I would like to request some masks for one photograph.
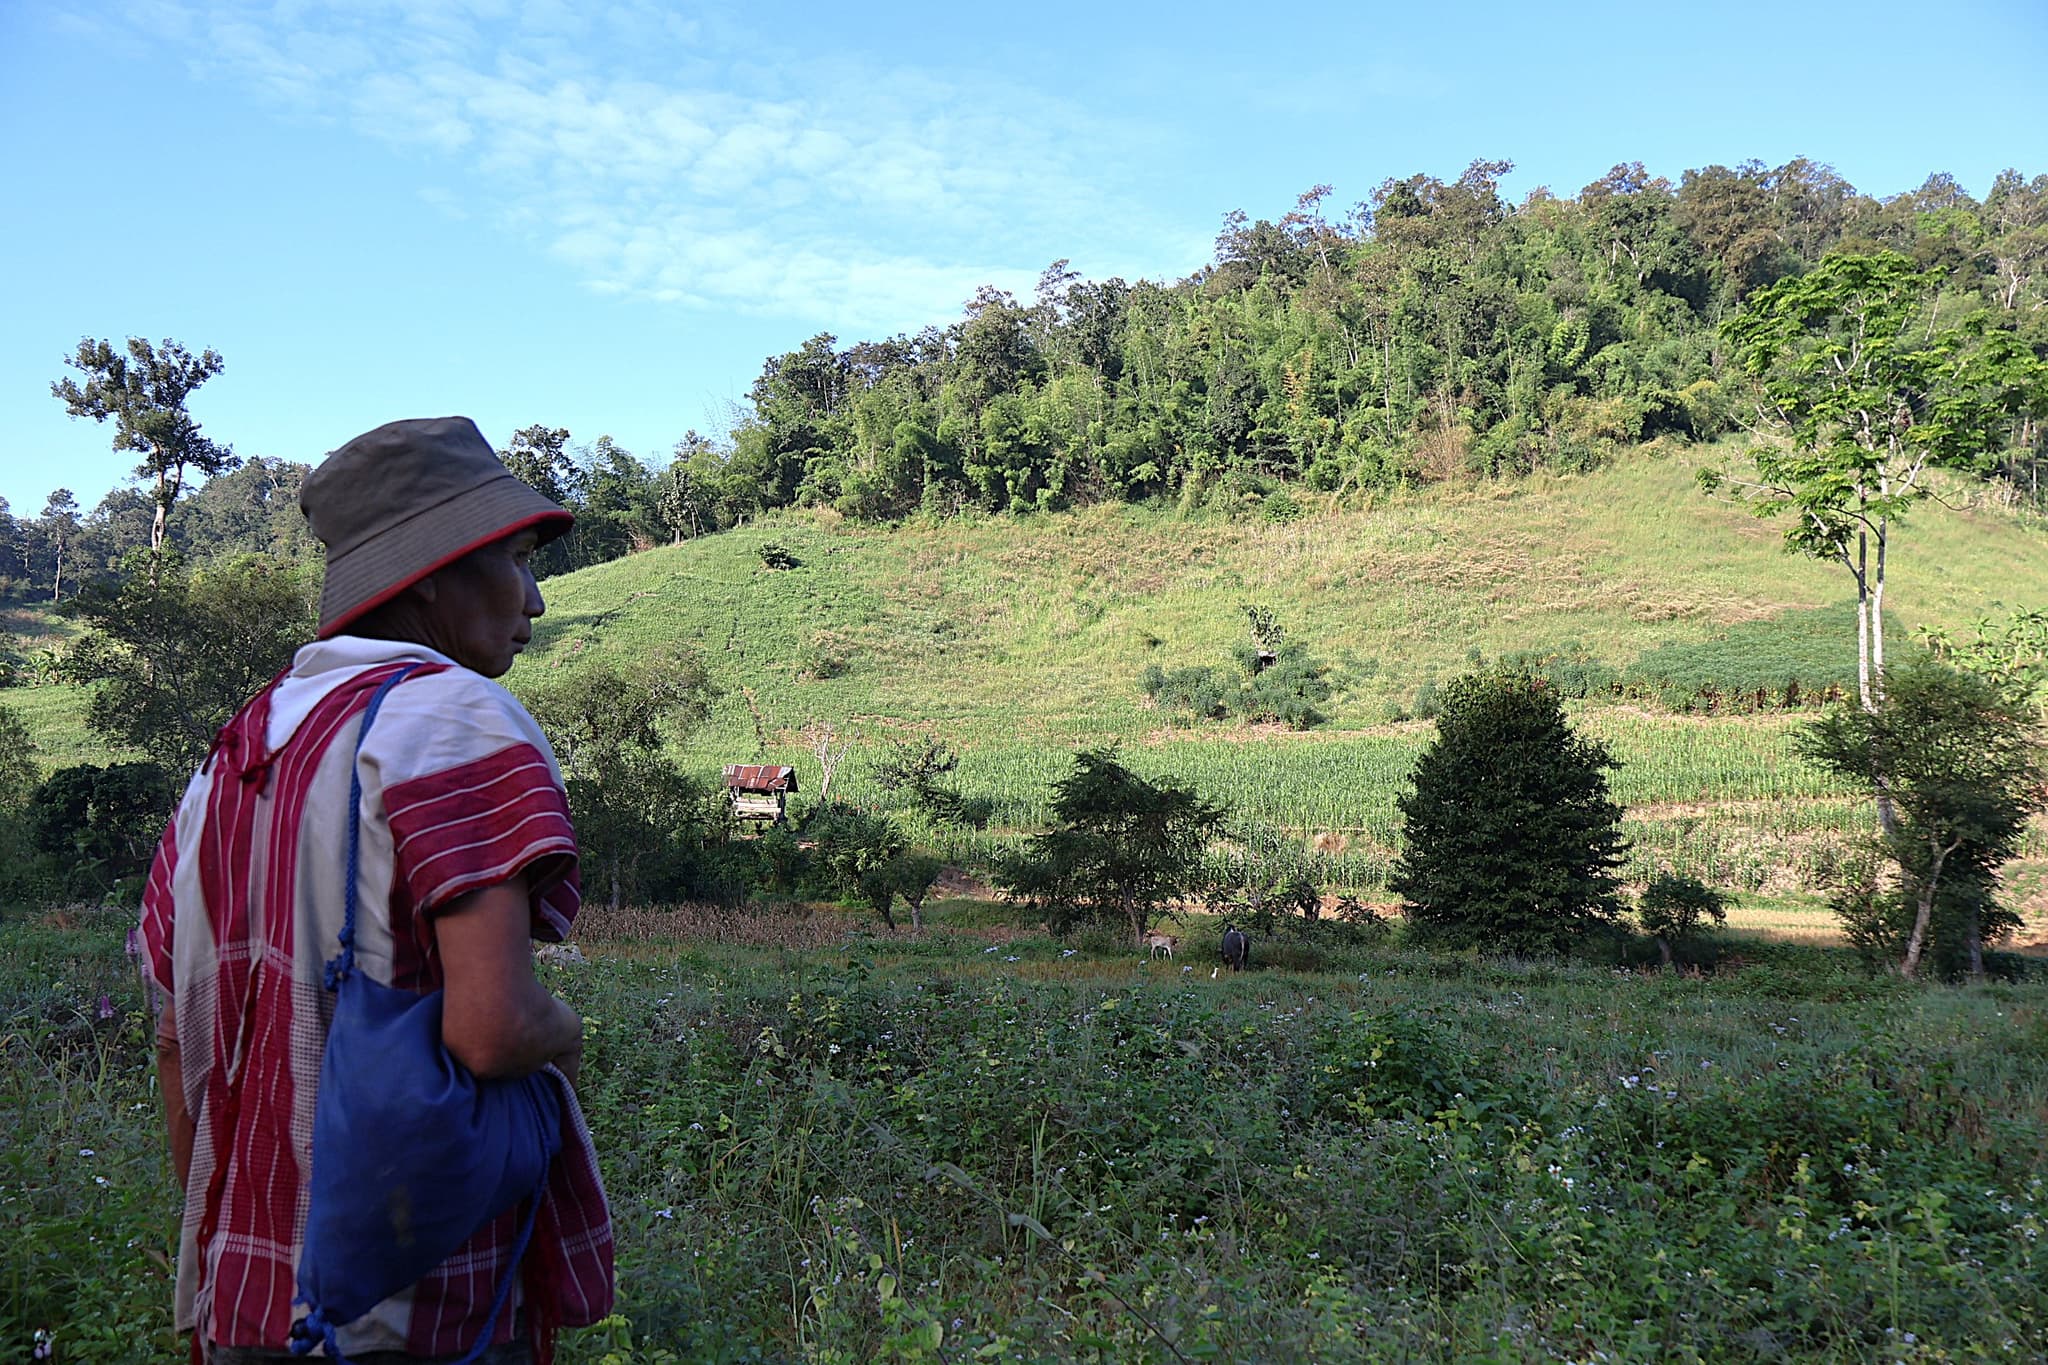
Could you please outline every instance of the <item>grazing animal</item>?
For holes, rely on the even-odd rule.
[[[1221,952],[1224,963],[1233,971],[1239,971],[1249,965],[1249,940],[1246,934],[1234,927],[1228,927],[1221,940]]]
[[[1156,958],[1162,950],[1170,961],[1178,941],[1176,936],[1160,932],[1153,932],[1145,935],[1141,941],[1141,946],[1149,949],[1148,956]]]

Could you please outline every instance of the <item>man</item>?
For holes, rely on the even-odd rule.
[[[321,976],[343,924],[351,770],[361,773],[356,965],[385,986],[443,994],[442,1044],[478,1077],[520,1077],[553,1066],[573,1085],[580,1059],[581,1018],[533,977],[530,939],[562,939],[580,904],[576,843],[558,768],[539,727],[494,679],[506,674],[545,608],[528,563],[534,548],[567,529],[570,515],[511,476],[470,420],[451,418],[388,423],[342,446],[305,480],[300,505],[327,554],[318,638],[224,729],[164,835],[144,897],[142,931],[147,970],[167,999],[158,1027],[158,1054],[175,1166],[187,1193],[178,1262],[177,1327],[194,1332],[194,1359],[223,1365],[287,1360],[305,1218],[314,1106],[332,1001]],[[562,1141],[515,1293],[482,1360],[498,1365],[547,1359],[554,1326],[591,1323],[609,1311],[613,1290],[610,1222],[587,1128],[571,1096],[565,1104]],[[458,1358],[483,1334],[495,1288],[512,1268],[520,1208],[486,1221],[456,1256],[339,1332],[343,1353],[362,1365]],[[375,688],[408,664],[417,670],[391,689],[357,756],[363,712]]]

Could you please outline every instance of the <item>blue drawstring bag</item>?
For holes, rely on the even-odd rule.
[[[554,1078],[542,1073],[515,1080],[480,1080],[455,1060],[441,1043],[441,992],[423,995],[383,986],[354,967],[361,787],[359,770],[352,779],[344,918],[339,955],[326,965],[325,985],[338,996],[322,1063],[312,1139],[310,1207],[297,1275],[298,1297],[311,1311],[293,1326],[290,1348],[301,1356],[324,1344],[329,1360],[344,1361],[336,1332],[453,1255],[477,1230],[523,1200],[530,1201],[510,1260],[482,1331],[463,1361],[475,1360],[491,1340],[530,1239],[552,1161],[560,1149],[562,1101]],[[365,710],[355,748],[357,756],[387,694],[414,669],[406,667],[381,683]]]

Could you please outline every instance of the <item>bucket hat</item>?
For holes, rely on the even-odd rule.
[[[573,515],[511,474],[470,418],[396,420],[365,433],[333,451],[304,481],[299,502],[315,536],[326,546],[326,570],[320,602],[319,638],[327,639],[414,584],[484,545],[526,529],[538,529],[544,542],[561,534],[571,526]]]

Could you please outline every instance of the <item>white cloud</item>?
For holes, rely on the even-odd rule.
[[[204,77],[243,84],[307,117],[338,118],[365,136],[446,158],[494,199],[490,221],[533,235],[596,290],[712,307],[794,314],[847,334],[912,328],[951,317],[978,283],[1028,290],[1044,255],[1074,254],[1077,235],[1144,241],[1136,210],[1103,181],[1109,130],[1053,99],[991,74],[872,69],[839,54],[814,59],[778,36],[773,67],[762,68],[748,38],[719,16],[683,20],[658,3],[626,0],[603,9],[555,0],[362,0],[248,0],[212,6],[136,0],[129,21],[153,40],[180,51]],[[445,188],[420,193],[442,211],[460,211]]]

